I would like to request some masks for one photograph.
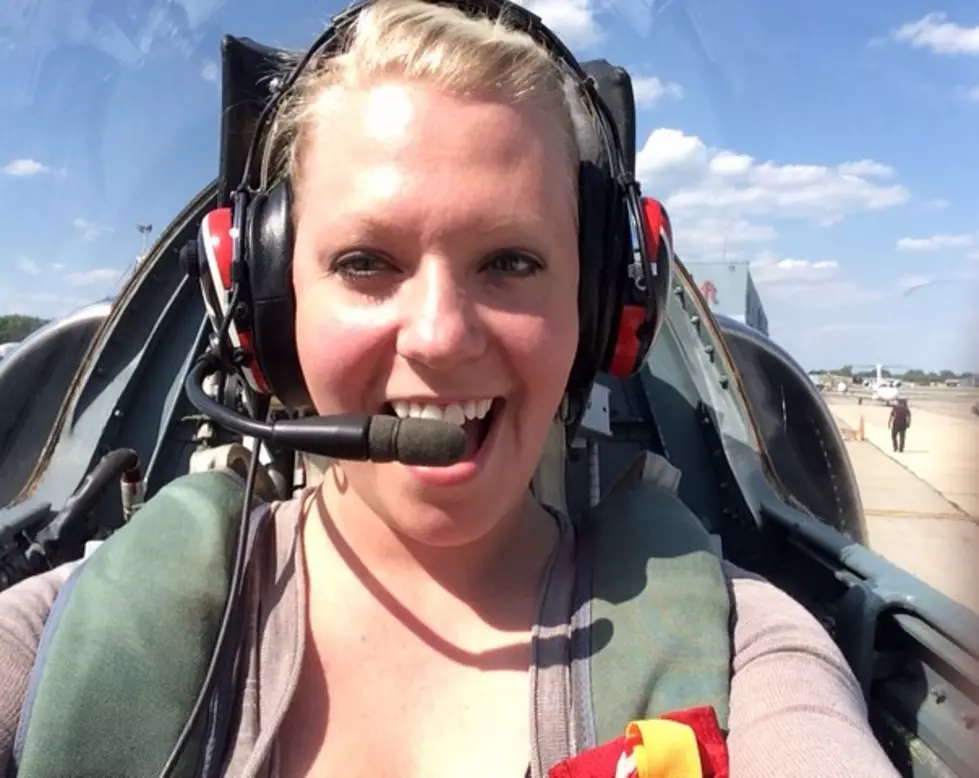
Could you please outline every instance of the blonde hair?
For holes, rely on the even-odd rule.
[[[576,183],[579,160],[598,160],[599,145],[594,118],[579,95],[577,84],[568,71],[529,35],[508,26],[506,19],[473,18],[456,8],[418,0],[378,0],[361,12],[348,30],[337,54],[316,56],[277,108],[264,145],[262,180],[266,186],[288,174],[294,185],[299,179],[309,127],[315,123],[317,101],[325,89],[335,86],[363,88],[387,76],[424,82],[453,94],[466,95],[490,92],[513,104],[539,99],[566,139]]]

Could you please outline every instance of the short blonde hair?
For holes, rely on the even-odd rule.
[[[457,8],[419,0],[377,0],[358,15],[335,54],[315,56],[276,110],[264,146],[262,178],[266,186],[287,175],[294,184],[299,180],[309,127],[315,122],[315,106],[322,91],[335,85],[362,89],[385,77],[399,77],[429,84],[453,94],[466,95],[490,92],[513,104],[538,99],[555,121],[567,144],[576,183],[578,161],[596,161],[600,152],[594,118],[579,94],[577,82],[563,66],[526,33],[514,29],[505,18],[471,17]]]

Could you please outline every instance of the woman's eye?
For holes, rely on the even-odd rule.
[[[506,251],[495,255],[488,261],[486,267],[493,272],[522,277],[532,276],[543,268],[543,264],[533,257],[519,251]]]
[[[395,269],[390,260],[377,255],[364,252],[355,252],[339,256],[330,265],[332,271],[346,277],[355,278],[369,277],[391,272]]]

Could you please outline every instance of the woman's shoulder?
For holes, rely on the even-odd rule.
[[[832,639],[813,614],[793,597],[761,576],[741,568],[725,560],[722,564],[726,578],[729,582],[734,613],[734,640],[736,652],[758,646],[758,641],[776,641],[798,639],[815,640],[819,645],[832,646],[835,653],[839,653]]]
[[[43,630],[53,603],[65,582],[80,562],[73,561],[24,580],[0,593],[0,774],[6,773],[21,710]]]
[[[829,633],[803,605],[767,580],[725,562],[724,567],[731,586],[733,611],[732,670],[728,747],[741,775],[788,777],[818,775],[828,778],[848,778],[853,775],[894,778],[898,775],[870,728],[866,703],[854,673]]]
[[[34,654],[50,610],[62,587],[82,560],[75,560],[23,580],[0,593],[0,668],[4,667],[3,660],[11,654]],[[0,680],[0,689],[4,685]]]
[[[843,695],[852,709],[862,717],[866,717],[866,708],[860,687],[842,652],[824,627],[811,612],[793,597],[764,578],[725,561],[723,565],[732,595],[732,644],[733,656],[732,668],[736,679],[741,673],[751,676],[757,666],[766,665],[769,669],[756,680],[779,677],[781,669],[807,671],[817,676],[826,673],[832,676],[832,694]],[[767,690],[762,686],[754,691],[764,694]]]
[[[71,575],[99,544],[88,547],[84,558],[68,562],[45,572],[33,575],[0,592],[0,657],[7,656],[7,649],[19,653],[35,650],[52,606],[63,586]],[[255,538],[256,550],[289,546],[296,535],[300,516],[302,496],[263,506],[267,509],[267,530]],[[286,548],[276,553],[287,560],[292,550]]]

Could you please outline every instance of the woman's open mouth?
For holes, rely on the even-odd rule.
[[[442,420],[459,426],[465,431],[467,438],[467,447],[462,461],[471,460],[477,455],[488,436],[494,422],[499,415],[506,400],[501,397],[485,398],[443,404],[417,401],[396,400],[385,403],[381,412],[401,418],[421,418]]]

